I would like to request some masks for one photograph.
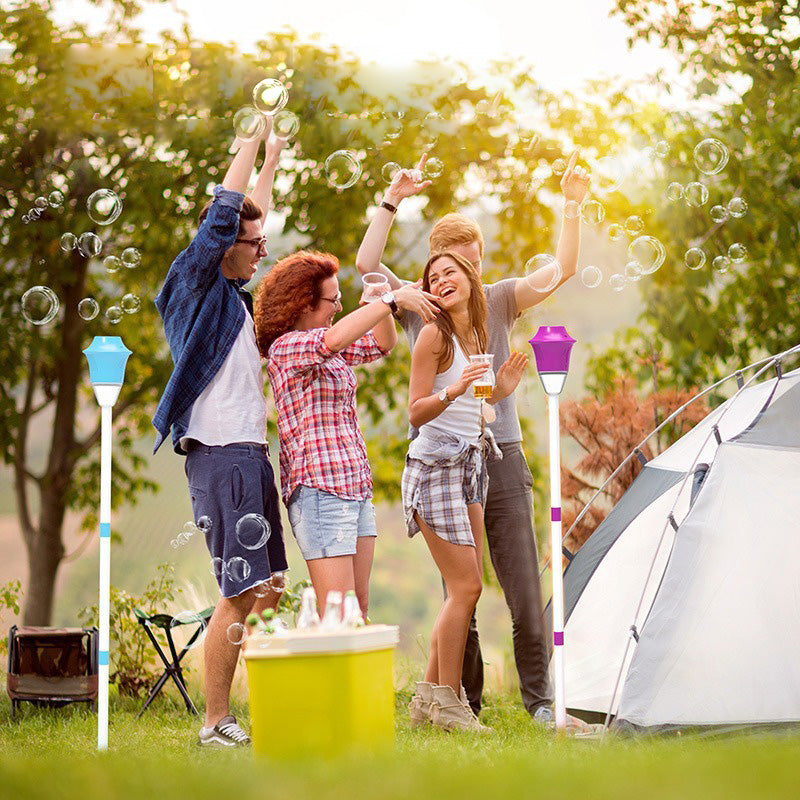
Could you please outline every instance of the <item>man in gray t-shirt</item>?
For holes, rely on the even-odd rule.
[[[490,426],[504,458],[488,464],[489,486],[484,515],[489,553],[512,617],[514,653],[523,703],[535,721],[552,721],[552,696],[548,676],[548,654],[542,610],[538,557],[533,525],[532,478],[521,447],[522,438],[514,393],[495,404],[496,419]],[[580,216],[564,215],[555,261],[523,279],[514,278],[483,285],[487,302],[488,352],[494,354],[494,366],[497,370],[510,356],[510,331],[521,313],[542,301],[576,272],[580,243]],[[403,283],[380,261],[397,206],[406,197],[419,193],[429,185],[418,170],[399,170],[370,223],[355,262],[361,274],[382,271],[394,289]],[[430,252],[452,251],[464,256],[481,271],[484,241],[478,224],[459,214],[448,214],[436,223],[430,236]],[[477,713],[480,709],[483,683],[483,665],[475,619],[473,615],[465,651],[462,679],[471,708]],[[580,204],[588,191],[589,177],[585,170],[576,166],[577,151],[571,158],[561,182],[565,202]],[[412,350],[424,323],[416,314],[403,313],[398,318],[408,337]]]

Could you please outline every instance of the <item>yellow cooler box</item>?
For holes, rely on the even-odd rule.
[[[331,756],[351,750],[376,750],[392,746],[394,741],[393,651],[399,640],[398,626],[370,625],[361,628],[324,631],[318,629],[296,630],[271,635],[257,634],[249,637],[243,649],[247,666],[253,747],[257,753],[276,759],[313,756]]]

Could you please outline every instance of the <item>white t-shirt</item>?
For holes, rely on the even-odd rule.
[[[185,451],[187,439],[193,439],[210,446],[218,446],[241,442],[266,444],[266,401],[264,395],[264,380],[260,355],[256,343],[254,325],[249,313],[245,309],[245,320],[240,331],[220,369],[193,404],[186,433],[181,439],[181,446]]]

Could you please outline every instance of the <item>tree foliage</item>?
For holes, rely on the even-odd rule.
[[[695,100],[690,111],[672,111],[667,126],[651,128],[650,138],[665,137],[672,149],[643,197],[654,209],[650,226],[666,245],[668,261],[642,288],[646,306],[639,326],[621,334],[615,346],[595,360],[593,389],[609,388],[616,374],[633,374],[642,383],[648,376],[635,362],[654,348],[662,352],[670,383],[677,387],[704,385],[767,354],[783,351],[800,341],[800,320],[797,316],[800,239],[797,210],[800,199],[800,154],[795,144],[800,130],[800,85],[797,78],[800,55],[799,5],[797,1],[741,3],[727,0],[618,0],[615,11],[631,29],[630,41],[653,40],[675,53],[686,76],[691,77]],[[693,147],[710,135],[726,144],[731,160],[720,173],[709,177],[699,172],[693,158]],[[708,203],[698,208],[666,202],[663,192],[669,181],[706,183],[710,195]],[[709,217],[709,208],[716,204],[726,205],[736,195],[748,202],[747,215],[715,223]],[[711,267],[714,256],[726,255],[732,243],[744,243],[749,256],[722,274]],[[705,268],[690,272],[684,264],[684,253],[691,246],[702,248],[707,256]],[[661,80],[665,94],[670,88],[665,78]]]

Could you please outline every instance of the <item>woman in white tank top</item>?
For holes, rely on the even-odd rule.
[[[448,729],[486,731],[471,711],[461,688],[461,672],[469,623],[482,588],[481,581],[484,532],[483,509],[488,488],[484,454],[489,447],[500,456],[488,429],[484,432],[481,403],[471,390],[471,383],[488,369],[485,364],[470,364],[469,355],[486,352],[486,302],[478,269],[459,254],[449,252],[432,255],[423,273],[423,288],[437,297],[441,312],[433,323],[424,326],[413,349],[409,402],[409,422],[419,429],[419,435],[410,445],[402,480],[403,503],[409,537],[420,530],[446,585],[447,595],[432,632],[429,658],[424,678],[410,707],[413,723],[429,720]],[[510,394],[517,386],[528,359],[516,353],[498,370],[495,388],[487,403],[492,405]]]

